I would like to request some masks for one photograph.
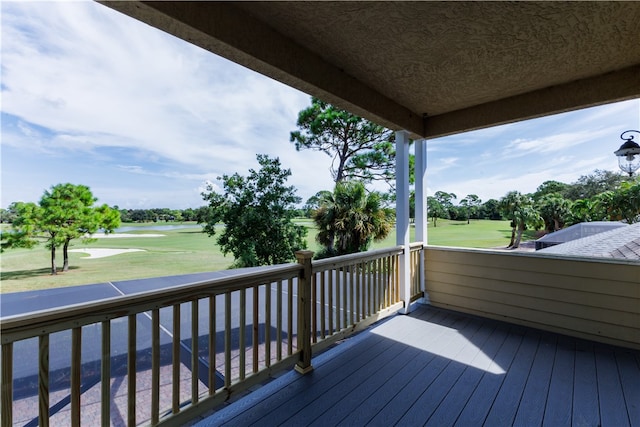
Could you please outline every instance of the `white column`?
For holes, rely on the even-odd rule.
[[[427,186],[426,175],[427,164],[426,143],[425,139],[415,141],[415,203],[415,240],[427,244],[427,222],[426,199],[426,190]]]
[[[411,295],[410,270],[410,260],[409,247],[410,243],[409,224],[409,140],[407,131],[397,131],[395,135],[396,141],[396,244],[404,246],[404,251],[399,258],[399,275],[400,297],[405,303],[402,313],[405,314],[409,313],[409,307]]]
[[[427,226],[428,218],[427,214],[426,201],[427,181],[426,177],[427,163],[427,141],[423,139],[415,141],[415,204],[415,240],[422,242],[425,246],[428,241]],[[424,270],[425,272],[425,253],[423,249],[421,254],[420,263],[420,283],[421,289],[424,293],[424,298],[420,302],[425,303],[429,303],[429,298],[426,292]]]

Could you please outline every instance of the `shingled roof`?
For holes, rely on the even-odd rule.
[[[538,253],[551,254],[557,254],[596,257],[601,257],[640,261],[640,223],[630,225],[560,244],[537,251]]]

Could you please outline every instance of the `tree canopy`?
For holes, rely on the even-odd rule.
[[[299,129],[290,133],[290,140],[295,144],[296,150],[309,149],[323,152],[332,158],[331,171],[334,182],[338,183],[344,180],[360,180],[366,183],[375,180],[383,180],[393,186],[395,178],[395,155],[394,136],[393,132],[379,125],[322,101],[314,97],[311,101],[311,106],[299,112],[297,123]],[[414,162],[412,157],[409,162]]]
[[[238,174],[226,175],[217,178],[222,182],[224,193],[217,193],[211,184],[202,195],[209,207],[205,214],[203,231],[212,236],[216,234],[219,223],[223,223],[224,227],[217,241],[225,255],[230,253],[235,257],[234,267],[245,267],[285,263],[295,260],[295,251],[306,248],[306,228],[293,223],[295,204],[301,202],[294,187],[284,185],[292,172],[288,169],[282,169],[278,158],[272,159],[265,155],[257,155],[260,170],[249,169],[249,175],[245,177]]]
[[[45,191],[37,206],[35,203],[14,203],[10,208],[15,214],[11,231],[2,235],[2,249],[14,247],[33,247],[39,240],[44,238],[46,246],[51,251],[51,274],[57,274],[56,257],[56,248],[63,246],[63,254],[64,258],[63,271],[67,271],[69,267],[68,249],[72,240],[80,238],[85,240],[90,240],[92,235],[101,228],[107,233],[120,226],[120,215],[118,211],[110,208],[106,205],[93,206],[97,200],[87,186],[67,183],[56,185]]]
[[[391,212],[383,207],[381,196],[376,192],[368,192],[362,182],[356,181],[345,181],[337,184],[333,192],[324,192],[320,194],[319,208],[313,213],[313,218],[319,230],[316,239],[326,249],[317,257],[325,257],[359,252],[368,250],[372,242],[384,239],[393,228],[393,221]]]

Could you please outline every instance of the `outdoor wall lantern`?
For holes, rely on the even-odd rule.
[[[635,138],[632,134],[626,137],[624,135],[633,132],[640,134],[640,131],[636,130],[626,130],[619,136],[624,142],[617,151],[613,152],[618,158],[619,166],[621,170],[629,174],[630,178],[634,172],[640,168],[640,145],[632,140]]]

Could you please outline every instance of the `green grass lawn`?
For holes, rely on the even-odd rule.
[[[144,252],[126,253],[103,258],[88,258],[87,254],[70,252],[70,271],[54,276],[50,275],[50,253],[42,246],[32,249],[14,249],[5,251],[0,257],[0,289],[2,293],[142,278],[166,276],[227,269],[233,262],[232,256],[224,257],[216,243],[216,237],[209,237],[197,228],[162,231],[146,230],[141,226],[139,230],[126,232],[130,234],[163,234],[163,237],[141,237],[101,239],[90,243],[74,242],[71,249],[96,248],[143,249]],[[509,241],[510,229],[508,221],[471,221],[471,223],[440,220],[434,229],[429,222],[428,233],[429,244],[436,245],[480,248],[505,247]],[[296,222],[309,227],[308,248],[317,252],[320,248],[315,241],[315,230],[311,221],[301,220]],[[382,241],[374,244],[373,249],[395,246],[395,232]],[[62,250],[57,250],[58,268],[62,266]],[[413,241],[414,231],[412,227],[411,237]]]

